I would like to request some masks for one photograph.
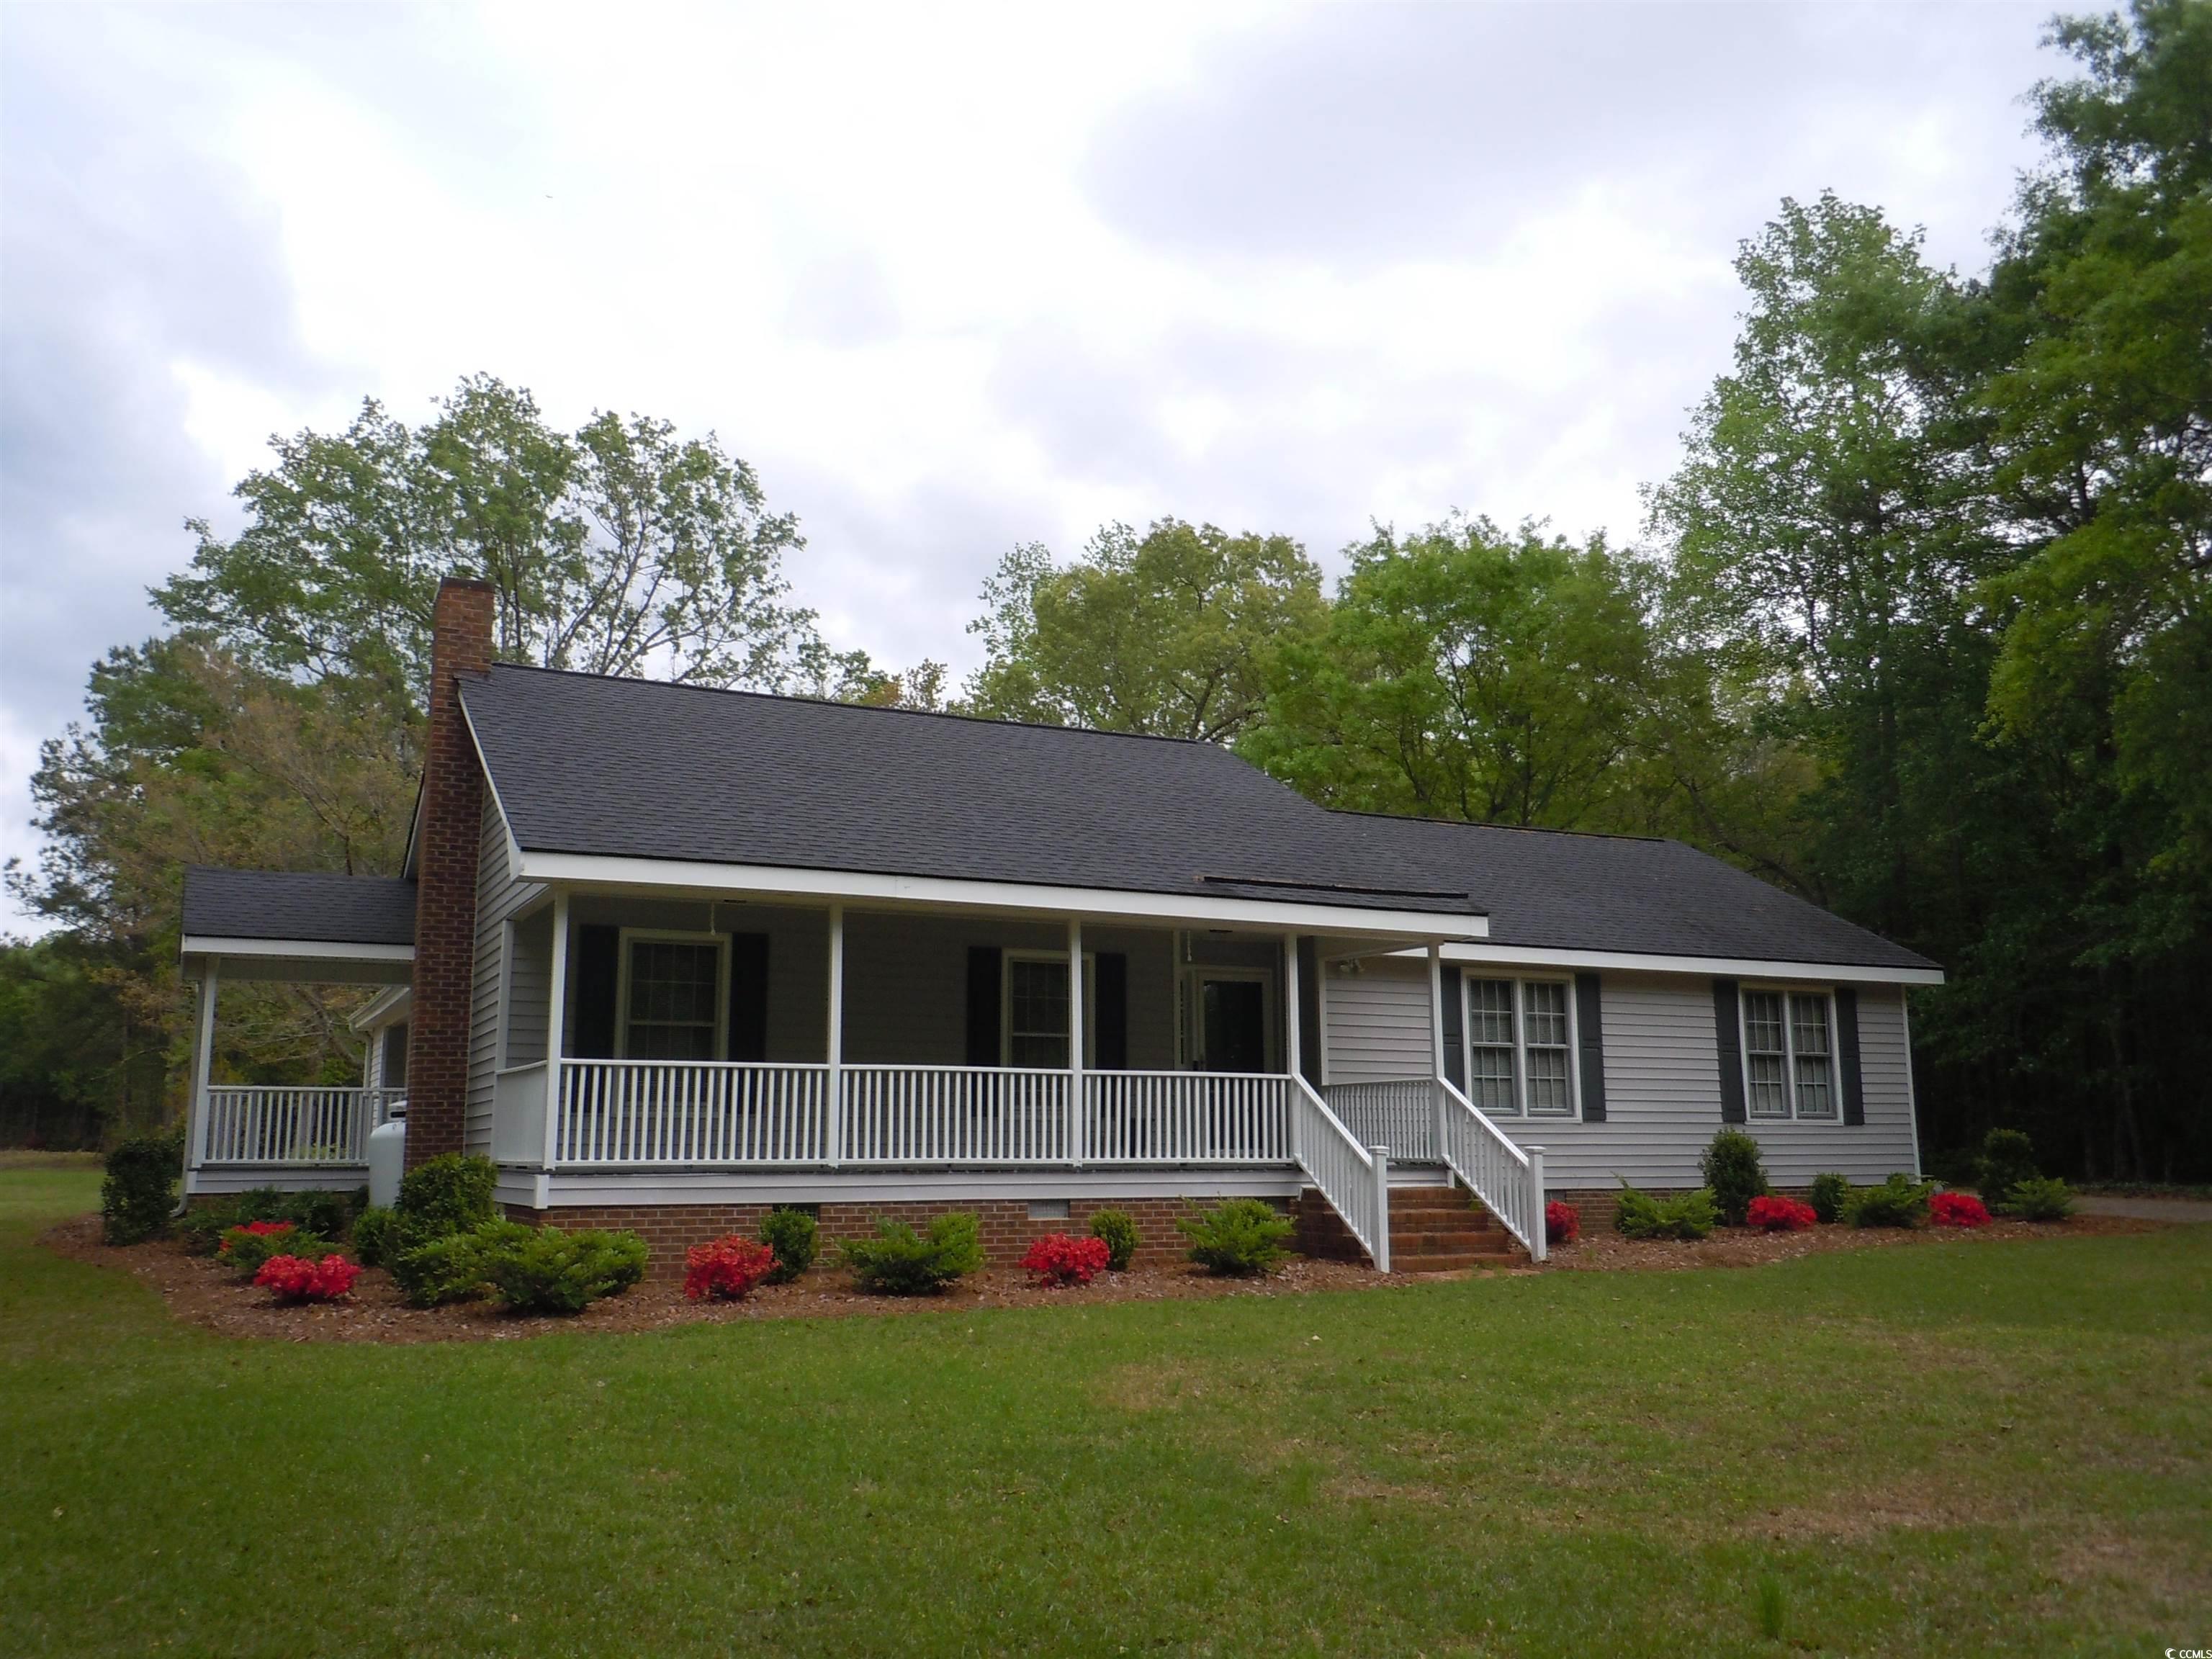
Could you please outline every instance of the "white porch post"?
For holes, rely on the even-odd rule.
[[[570,906],[570,896],[566,890],[556,890],[554,899],[545,1062],[544,1139],[541,1169],[535,1181],[537,1209],[544,1210],[550,1206],[550,1178],[558,1154],[560,1122],[563,1097],[563,1067]]]
[[[1444,1086],[1446,1074],[1443,1030],[1440,942],[1433,940],[1428,945],[1428,967],[1432,1065],[1435,1151],[1439,1162],[1443,1159],[1446,1143],[1447,1105]]]
[[[827,1158],[831,1167],[837,1167],[842,1162],[843,1117],[842,1081],[844,961],[844,915],[842,904],[832,903],[829,909],[829,950],[826,1054],[827,1064]]]
[[[1068,919],[1069,988],[1069,1111],[1067,1142],[1071,1164],[1079,1167],[1084,1160],[1085,1088],[1083,1060],[1085,1032],[1084,1011],[1084,975],[1082,924],[1079,917]]]
[[[191,1091],[188,1103],[188,1172],[181,1197],[190,1198],[192,1182],[191,1178],[206,1161],[210,1133],[209,1096],[219,975],[216,959],[211,957],[204,959],[196,1020]]]
[[[1289,933],[1283,937],[1286,1016],[1285,1020],[1285,1054],[1287,1073],[1294,1077],[1302,1075],[1301,1030],[1302,1017],[1300,974],[1297,934]]]
[[[1525,1148],[1529,1160],[1529,1176],[1533,1201],[1529,1227],[1531,1255],[1534,1261],[1540,1262],[1547,1259],[1548,1242],[1545,1215],[1545,1148],[1540,1146],[1531,1146]]]

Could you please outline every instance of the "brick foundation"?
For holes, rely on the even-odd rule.
[[[998,1268],[1016,1266],[1033,1239],[1056,1232],[1087,1236],[1091,1215],[1102,1209],[1120,1209],[1131,1216],[1139,1231],[1138,1264],[1163,1265],[1184,1260],[1188,1243],[1175,1225],[1180,1218],[1210,1206],[1218,1200],[1147,1199],[1072,1199],[1067,1218],[1030,1218],[1028,1200],[923,1200],[863,1203],[826,1202],[818,1206],[820,1237],[826,1258],[831,1241],[867,1235],[881,1219],[902,1220],[920,1229],[942,1213],[963,1210],[977,1216],[987,1264]],[[505,1207],[509,1218],[535,1224],[549,1223],[569,1229],[599,1228],[637,1231],[651,1249],[650,1273],[658,1279],[679,1275],[687,1248],[732,1232],[752,1238],[771,1206],[758,1204],[712,1205],[617,1205],[554,1207],[542,1212],[511,1203]]]

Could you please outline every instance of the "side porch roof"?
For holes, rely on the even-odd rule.
[[[411,880],[318,872],[250,871],[193,866],[185,872],[181,955],[189,959],[219,959],[228,977],[404,982],[410,979],[414,952],[416,884]]]

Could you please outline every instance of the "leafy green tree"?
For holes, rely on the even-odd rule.
[[[1288,643],[1272,657],[1267,721],[1245,740],[1245,751],[1316,799],[1334,805],[1527,825],[1577,827],[1614,824],[1634,788],[1624,768],[1641,758],[1641,736],[1659,691],[1656,642],[1650,623],[1656,572],[1595,538],[1582,548],[1527,526],[1509,536],[1486,520],[1455,518],[1403,537],[1386,528],[1354,550],[1323,633]]]
[[[969,629],[983,639],[987,659],[967,688],[965,708],[987,716],[1224,742],[1233,741],[1258,718],[1264,697],[1263,671],[1270,652],[1319,628],[1324,610],[1319,571],[1296,542],[1279,536],[1237,535],[1164,518],[1142,535],[1118,523],[1100,530],[1079,561],[1063,567],[1042,545],[1024,544],[1006,555],[982,592],[987,611]]]
[[[439,580],[456,572],[489,579],[496,591],[496,650],[504,659],[608,674],[653,673],[675,681],[781,690],[820,677],[823,653],[811,613],[789,605],[781,560],[804,544],[792,518],[769,513],[756,475],[712,437],[680,439],[666,421],[599,414],[572,435],[549,426],[529,392],[482,375],[464,380],[429,422],[411,428],[369,400],[345,432],[273,440],[277,465],[250,475],[237,489],[249,522],[228,542],[198,520],[192,567],[155,592],[171,623],[202,633],[256,667],[322,679],[338,675],[383,685],[410,707],[420,706],[427,678],[431,611]]]

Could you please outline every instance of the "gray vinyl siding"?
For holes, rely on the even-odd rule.
[[[1721,1125],[1719,1066],[1711,980],[1704,975],[1607,973],[1601,977],[1607,1121],[1499,1119],[1500,1126],[1522,1144],[1545,1146],[1547,1186],[1560,1189],[1613,1187],[1622,1178],[1639,1187],[1676,1188],[1698,1184],[1698,1158]],[[1861,1127],[1832,1122],[1753,1123],[1742,1126],[1760,1141],[1770,1179],[1778,1186],[1802,1186],[1822,1170],[1839,1170],[1856,1182],[1879,1182],[1893,1170],[1916,1169],[1902,990],[1895,986],[1868,985],[1859,988],[1859,1018],[1866,1122]],[[1358,975],[1329,976],[1327,1027],[1332,1083],[1429,1074],[1425,966],[1417,963],[1369,959]]]
[[[510,877],[506,830],[495,801],[486,796],[480,844],[475,963],[472,992],[469,1080],[465,1146],[471,1153],[490,1153],[495,1078],[502,1063],[502,1004],[512,1006],[512,990],[507,981],[507,923],[543,890],[536,885],[516,881]],[[545,996],[541,980],[538,1006],[544,1006]]]
[[[527,918],[514,924],[510,936],[514,958],[507,971],[509,993],[504,1066],[512,1066],[534,1064],[545,1059],[550,984],[552,920],[550,907],[544,907]]]

